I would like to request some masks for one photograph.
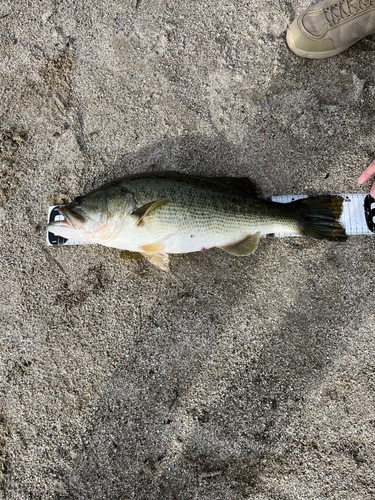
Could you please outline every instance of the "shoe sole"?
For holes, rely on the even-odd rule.
[[[295,54],[301,57],[312,59],[322,59],[331,57],[337,55],[346,50],[360,40],[360,38],[351,43],[350,44],[340,48],[328,51],[320,52],[309,52],[298,49],[295,44],[292,34],[288,28],[287,33],[286,40],[289,47]]]

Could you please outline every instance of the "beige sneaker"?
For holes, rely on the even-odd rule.
[[[337,55],[367,35],[375,33],[375,0],[323,0],[314,6],[307,9],[298,17],[294,21],[287,31],[287,42],[290,49],[299,56],[316,59],[321,59]]]

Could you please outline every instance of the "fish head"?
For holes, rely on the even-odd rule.
[[[110,185],[106,188],[101,188],[86,195],[76,197],[71,204],[56,208],[66,220],[56,221],[49,223],[47,230],[58,236],[78,241],[98,243],[103,244],[109,242],[116,237],[120,230],[125,219],[134,209],[136,204],[133,195],[123,187]]]

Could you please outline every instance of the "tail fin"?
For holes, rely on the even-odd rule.
[[[339,196],[321,196],[297,200],[292,203],[294,207],[300,214],[301,226],[301,234],[314,238],[345,241],[347,238],[344,227],[338,222],[342,212],[343,198]]]

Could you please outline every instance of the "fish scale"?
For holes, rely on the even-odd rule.
[[[218,247],[234,255],[248,255],[256,249],[260,236],[272,233],[288,233],[342,241],[346,239],[345,230],[337,220],[341,216],[343,199],[339,196],[328,196],[297,200],[284,204],[259,198],[251,182],[246,179],[226,178],[208,178],[168,172],[134,175],[108,183],[85,195],[77,197],[71,205],[57,208],[66,220],[50,222],[48,229],[56,235],[82,242],[98,243],[110,247],[141,253],[154,264],[166,271],[168,264],[168,255],[172,253],[186,253]]]
[[[131,219],[125,224],[115,243],[120,249],[126,245],[128,250],[136,251],[147,238],[151,237],[158,241],[166,239],[166,253],[178,253],[195,251],[216,246],[224,246],[234,242],[234,239],[241,239],[247,235],[258,231],[262,233],[275,231],[287,225],[289,230],[298,231],[297,225],[290,222],[294,219],[289,213],[280,215],[277,204],[268,204],[259,200],[251,200],[243,197],[209,192],[190,185],[175,186],[175,181],[167,181],[163,179],[146,184],[150,189],[145,189],[143,179],[125,184],[128,190],[133,193],[141,206],[155,199],[170,199],[170,203],[151,214],[145,226],[139,229],[138,234],[134,234]],[[199,241],[189,241],[194,239]]]

